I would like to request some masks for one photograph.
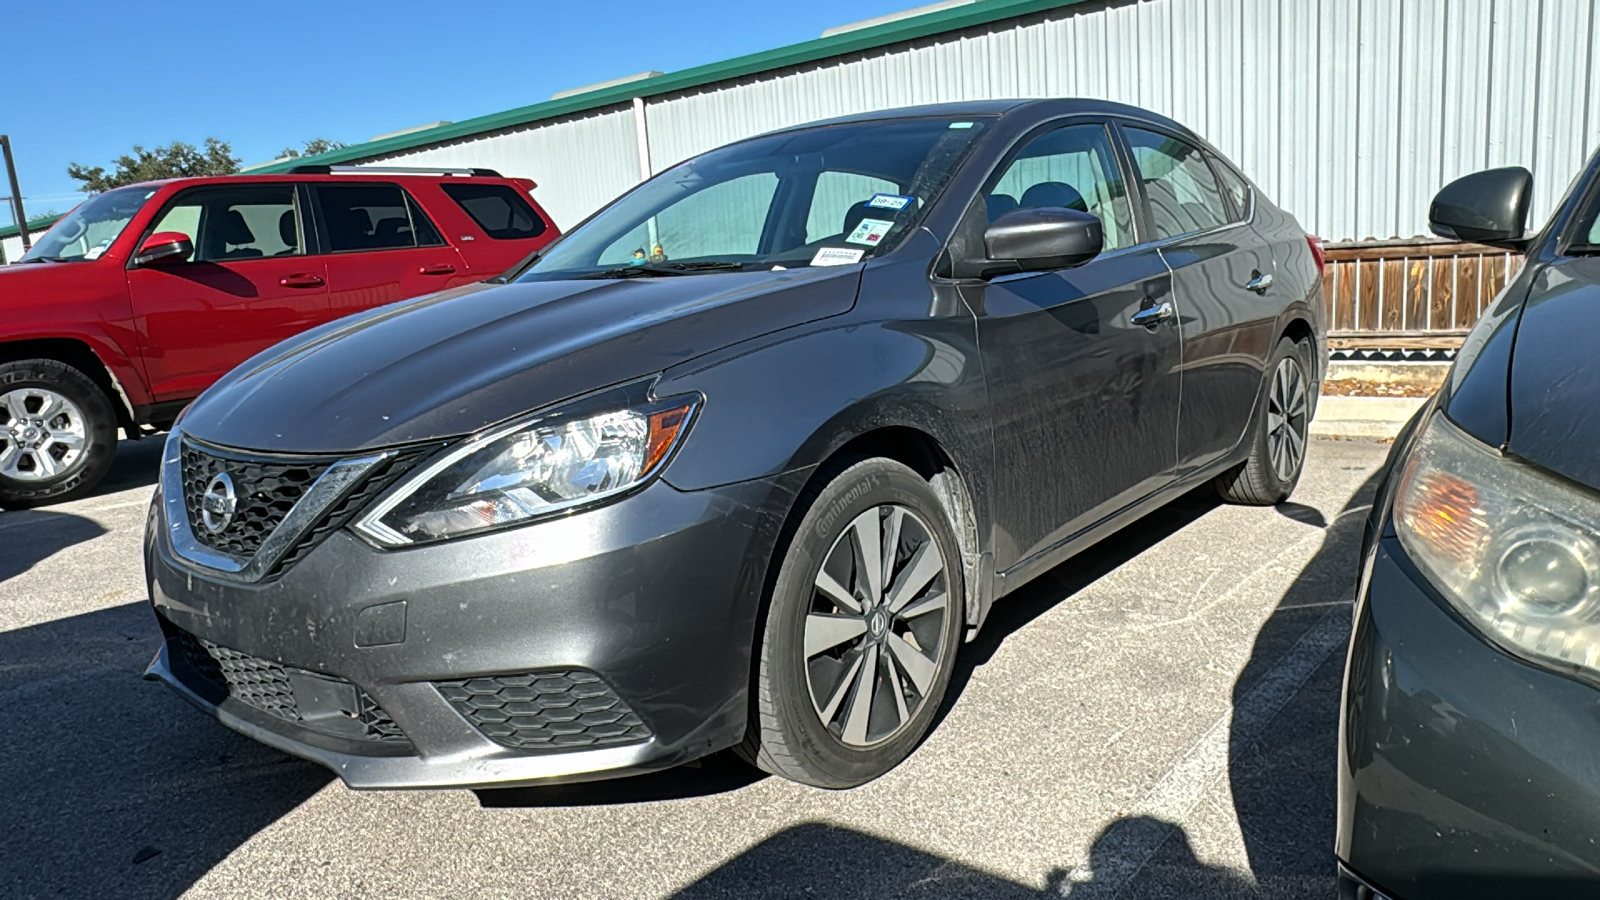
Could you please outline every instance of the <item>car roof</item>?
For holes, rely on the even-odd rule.
[[[1041,117],[1050,117],[1075,114],[1121,116],[1140,119],[1192,135],[1191,130],[1164,116],[1142,108],[1126,104],[1089,98],[1017,98],[1011,99],[966,101],[893,108],[859,113],[786,127],[770,132],[775,134],[819,126],[925,116],[1002,116],[1024,113]]]

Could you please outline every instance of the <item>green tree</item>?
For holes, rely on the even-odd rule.
[[[114,171],[108,175],[102,166],[89,167],[72,162],[67,169],[69,177],[83,182],[82,192],[93,194],[130,184],[168,178],[234,174],[239,171],[240,159],[232,155],[230,144],[212,137],[206,139],[203,150],[187,143],[175,142],[167,146],[148,149],[136,144],[131,154],[126,154],[113,161]]]
[[[275,158],[279,159],[288,158],[297,158],[303,156],[312,156],[345,148],[347,144],[341,142],[319,137],[304,142],[304,150],[296,150],[292,147],[283,149]]]

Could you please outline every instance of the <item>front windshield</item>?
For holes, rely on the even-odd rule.
[[[516,280],[526,281],[835,265],[846,265],[887,252],[902,239],[941,190],[985,123],[981,118],[913,117],[822,126],[761,137],[715,150],[687,161],[640,186],[563,238]]]
[[[155,192],[155,188],[144,186],[118,189],[94,196],[77,207],[59,221],[21,258],[20,262],[45,260],[62,261],[84,261],[96,259],[108,248],[142,206]]]

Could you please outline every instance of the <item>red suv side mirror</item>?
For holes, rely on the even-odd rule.
[[[158,232],[151,235],[146,239],[133,259],[133,264],[139,266],[161,263],[171,263],[182,262],[190,258],[194,251],[190,238],[182,232]]]

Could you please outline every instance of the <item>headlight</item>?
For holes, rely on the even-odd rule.
[[[618,495],[642,485],[658,471],[686,430],[699,396],[597,410],[593,402],[537,416],[476,436],[407,480],[355,524],[356,531],[382,547],[399,547],[470,535],[524,523]]]
[[[1440,415],[1434,415],[1408,461],[1396,496],[1395,519],[1399,540],[1420,569],[1471,622],[1525,656],[1564,668],[1580,667],[1600,675],[1600,548],[1595,535],[1600,523],[1600,502],[1590,493],[1472,439]]]

